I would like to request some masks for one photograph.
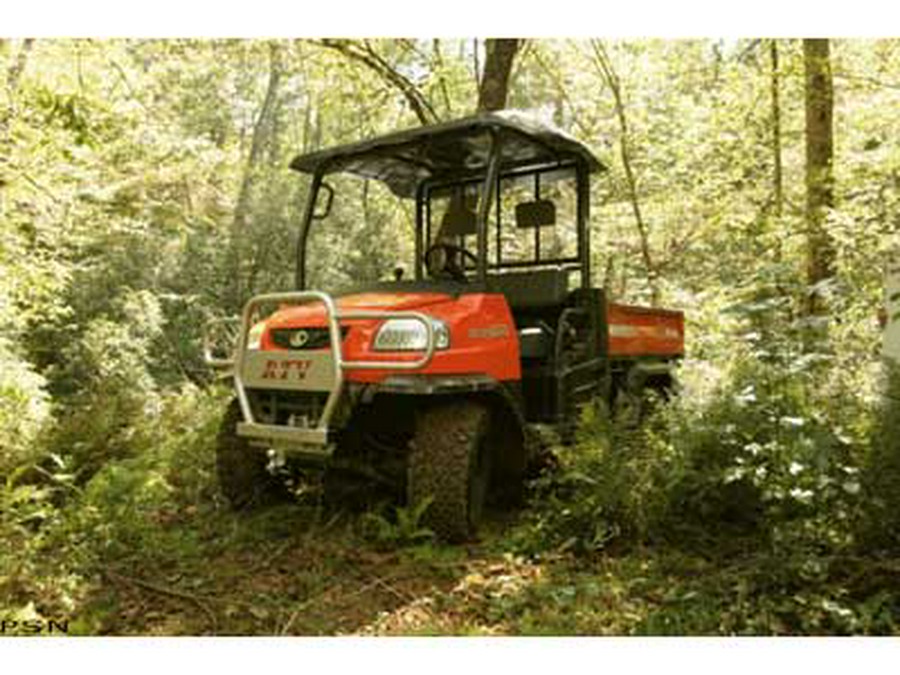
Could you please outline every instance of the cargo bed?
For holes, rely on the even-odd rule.
[[[679,357],[684,355],[684,314],[679,311],[641,307],[610,302],[607,306],[607,320],[610,358],[623,357],[636,358],[648,356],[663,357]]]

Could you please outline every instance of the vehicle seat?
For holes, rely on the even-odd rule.
[[[500,274],[488,277],[487,286],[489,292],[502,293],[506,298],[513,312],[558,308],[564,304],[569,293],[569,270],[557,268],[523,272]]]

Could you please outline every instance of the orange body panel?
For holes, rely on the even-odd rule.
[[[505,298],[499,294],[466,294],[456,298],[444,293],[404,293],[400,294],[371,292],[342,297],[335,300],[339,311],[370,310],[423,311],[447,324],[450,334],[450,349],[436,350],[429,366],[415,373],[433,375],[460,375],[483,374],[499,381],[520,380],[521,372],[518,343],[514,322]],[[343,358],[349,361],[414,361],[422,355],[418,352],[389,352],[371,350],[375,335],[382,320],[342,320],[349,331],[343,342]],[[268,329],[292,327],[325,327],[325,312],[321,304],[308,304],[303,306],[283,308],[266,320],[267,330],[263,335],[261,346],[262,350],[280,350],[271,341]],[[347,370],[346,380],[358,382],[380,382],[390,375],[402,372],[394,370]]]
[[[429,366],[414,372],[427,375],[486,375],[498,381],[516,381],[521,379],[521,367],[516,327],[507,302],[502,294],[472,293],[456,297],[438,292],[404,293],[367,292],[338,298],[336,302],[339,311],[368,310],[421,311],[446,323],[450,333],[450,349],[436,350]],[[627,358],[645,356],[678,357],[684,354],[684,320],[682,312],[608,303],[609,358]],[[349,361],[413,361],[421,356],[421,352],[397,352],[375,351],[371,347],[382,321],[365,319],[341,321],[349,331],[343,341],[343,358]],[[326,326],[324,306],[312,304],[282,308],[268,318],[261,342],[262,350],[277,351],[283,349],[272,342],[269,330],[276,328],[320,328]],[[402,371],[370,369],[347,369],[346,380],[364,383],[376,383]]]
[[[609,358],[622,357],[655,356],[684,356],[684,316],[682,312],[669,310],[638,307],[614,303],[609,303],[607,307],[607,319],[609,334]]]

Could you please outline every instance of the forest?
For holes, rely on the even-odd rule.
[[[0,585],[3,635],[754,635],[898,635],[900,627],[900,380],[882,359],[885,295],[885,270],[900,241],[900,39],[126,39],[0,38]],[[554,461],[529,479],[523,506],[490,517],[472,542],[444,544],[421,519],[426,505],[374,499],[361,506],[326,498],[327,474],[309,472],[282,503],[236,512],[223,497],[216,476],[216,439],[234,389],[203,361],[203,333],[209,321],[235,316],[252,295],[293,289],[295,242],[311,180],[288,168],[295,155],[502,108],[524,112],[555,126],[587,146],[608,169],[590,183],[591,283],[617,302],[683,310],[686,353],[678,368],[678,395],[654,403],[639,425],[621,424],[602,406],[583,406],[571,446],[547,440]],[[358,181],[309,241],[309,287],[327,289],[384,278],[412,248],[413,207],[398,203],[376,181]]]

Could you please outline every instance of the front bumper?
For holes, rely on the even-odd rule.
[[[435,331],[430,317],[419,312],[370,310],[339,311],[330,295],[315,291],[263,294],[248,301],[243,311],[233,367],[234,384],[244,419],[237,427],[237,434],[255,442],[284,447],[319,456],[329,456],[333,451],[330,432],[335,414],[346,388],[346,371],[368,369],[403,371],[421,370],[429,364],[435,352]],[[255,312],[265,304],[301,303],[318,302],[324,305],[330,340],[328,348],[314,351],[247,351],[247,339]],[[412,319],[422,323],[426,331],[426,346],[420,358],[412,361],[348,361],[343,358],[340,321],[362,319],[385,320],[394,318]],[[291,416],[285,424],[277,419],[266,421],[257,418],[248,391],[261,392],[308,393],[324,395],[325,401],[315,419],[305,416]]]

